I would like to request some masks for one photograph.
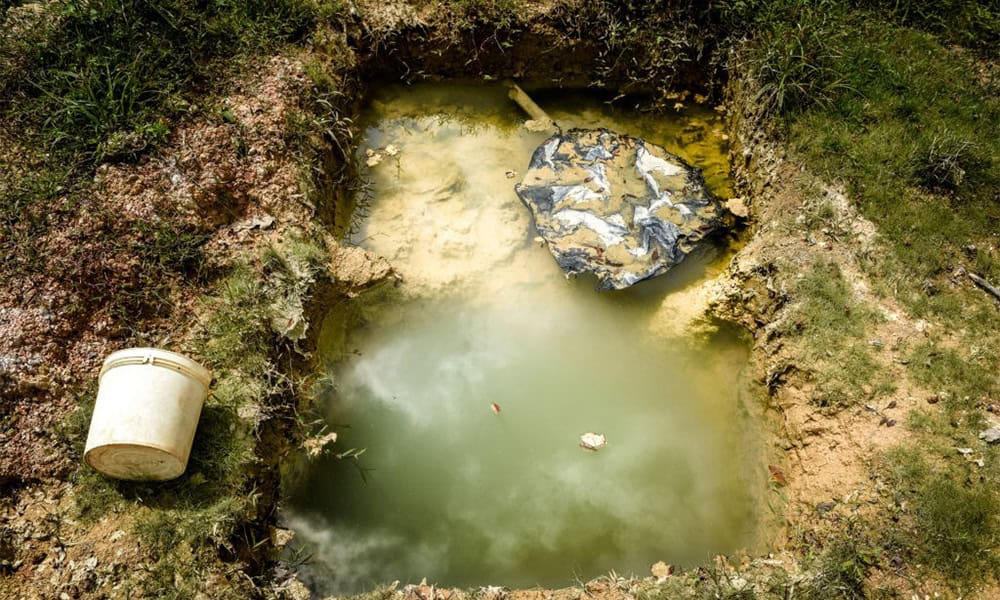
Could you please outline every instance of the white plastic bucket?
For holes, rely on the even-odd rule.
[[[198,363],[182,355],[154,348],[132,348],[113,353],[106,358],[99,376],[99,389],[86,443],[84,459],[92,468],[111,477],[130,480],[168,480],[180,476],[186,468],[200,413],[211,382],[211,373]]]

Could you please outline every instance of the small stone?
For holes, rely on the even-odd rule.
[[[599,434],[591,432],[587,432],[580,436],[580,446],[587,450],[596,451],[606,446],[607,442],[606,436],[603,434]]]
[[[834,502],[822,502],[816,505],[816,509],[817,513],[821,515],[826,513],[832,511],[836,506]]]
[[[745,219],[749,217],[749,209],[745,201],[739,197],[735,197],[727,200],[725,204],[727,209],[734,215],[739,218]]]
[[[320,456],[326,452],[328,446],[336,442],[338,436],[336,432],[331,432],[324,435],[311,437],[303,441],[302,447],[310,458],[315,458]]]
[[[972,448],[960,447],[955,447],[956,451],[963,456],[972,454],[973,450]]]
[[[668,564],[663,561],[659,561],[651,566],[651,574],[658,579],[663,579],[673,574],[674,570],[674,566]]]
[[[1000,430],[996,427],[991,427],[979,433],[979,439],[991,444],[1000,441]]]
[[[282,548],[288,545],[294,537],[295,533],[293,530],[275,527],[271,527],[271,537],[273,545],[277,548]]]
[[[925,320],[922,319],[917,321],[914,325],[915,330],[920,333],[925,332],[929,327],[929,323]]]
[[[282,585],[282,596],[289,600],[310,600],[311,594],[307,586],[302,582],[296,578],[293,577]]]
[[[504,600],[509,596],[508,591],[505,587],[491,585],[489,586],[481,587],[477,596],[482,598],[485,600]]]

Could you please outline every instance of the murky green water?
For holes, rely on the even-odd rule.
[[[354,234],[355,241],[391,260],[403,283],[332,307],[322,335],[327,420],[340,434],[337,449],[367,448],[358,462],[326,458],[312,463],[296,484],[283,518],[313,555],[303,574],[320,593],[361,591],[379,582],[428,580],[443,585],[563,586],[610,571],[644,574],[658,559],[685,566],[750,545],[757,539],[757,497],[765,484],[757,434],[739,393],[747,349],[733,334],[695,322],[711,280],[732,250],[710,246],[665,276],[620,293],[595,293],[592,280],[566,280],[547,251],[534,242],[528,213],[511,190],[543,136],[518,127],[524,118],[499,86],[449,84],[384,89],[373,103],[362,149],[397,148],[371,169],[364,214]],[[719,195],[729,195],[724,150],[713,112],[701,111],[671,120],[611,111],[592,96],[562,93],[536,96],[562,126],[606,126],[660,143],[705,168],[708,183]],[[579,447],[579,435],[589,431],[606,434],[609,445],[595,454]]]

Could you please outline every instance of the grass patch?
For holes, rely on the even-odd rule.
[[[309,29],[314,17],[314,4],[305,0],[254,0],[246,2],[175,0],[140,1],[136,0],[69,0],[47,6],[43,20],[52,24],[44,43],[30,38],[26,40],[4,38],[5,53],[22,55],[23,71],[18,79],[9,74],[0,101],[6,115],[38,128],[48,147],[71,153],[80,153],[95,162],[114,157],[133,156],[149,145],[161,141],[169,132],[169,121],[190,109],[191,91],[210,86],[213,76],[225,68],[225,63],[247,52],[265,50],[302,37]]]
[[[810,567],[814,575],[804,583],[798,591],[798,597],[808,600],[842,599],[847,600],[863,600],[880,596],[870,593],[866,582],[869,572],[879,561],[881,549],[870,541],[867,535],[852,527],[850,531],[838,535],[828,543],[824,551],[812,560]]]
[[[740,50],[744,66],[762,87],[759,96],[797,160],[826,181],[842,182],[863,215],[877,226],[884,253],[866,256],[861,264],[878,292],[896,300],[915,319],[928,319],[932,336],[903,348],[911,381],[941,395],[942,408],[910,411],[907,424],[920,441],[918,446],[888,453],[885,461],[898,524],[874,524],[887,543],[897,544],[908,564],[920,564],[943,575],[955,590],[965,594],[999,575],[995,551],[1000,531],[1000,499],[996,493],[998,450],[976,439],[984,423],[980,407],[997,397],[996,348],[1000,342],[1000,314],[993,300],[971,285],[960,269],[1000,282],[1000,253],[996,252],[1000,173],[1000,85],[975,54],[996,47],[1000,26],[1000,8],[964,0],[933,3],[915,0],[885,5],[861,0],[807,3],[796,0],[724,2],[719,13],[734,31],[746,31],[749,39]],[[880,369],[871,350],[864,347],[864,332],[871,315],[853,313],[850,291],[839,273],[819,265],[802,277],[794,293],[798,303],[790,329],[818,364],[816,379],[822,402],[869,395]],[[826,572],[835,586],[816,597],[865,597],[858,562],[834,548]],[[812,231],[826,220],[818,213],[805,227]],[[946,46],[957,42],[972,48],[973,52]],[[954,448],[972,448],[967,458]]]
[[[797,301],[793,314],[784,327],[784,334],[798,341],[809,369],[815,374],[816,384],[814,399],[820,406],[831,407],[846,406],[882,396],[893,390],[893,385],[882,372],[865,335],[868,327],[878,319],[877,315],[857,301],[851,288],[834,262],[817,262],[797,281],[793,294]]]
[[[995,552],[1000,536],[1000,496],[996,493],[995,483],[977,475],[968,464],[959,463],[953,450],[933,463],[928,461],[923,450],[914,447],[896,449],[886,454],[887,468],[890,474],[891,486],[897,505],[903,507],[901,525],[897,531],[900,540],[920,563],[940,572],[962,592],[972,592],[988,580],[1000,575],[1000,559]]]
[[[929,340],[917,343],[910,353],[908,367],[910,375],[918,383],[932,390],[944,391],[953,401],[953,405],[972,408],[976,402],[1000,393],[1000,383],[997,379],[996,367],[998,358],[991,349],[983,349],[974,356]]]
[[[198,107],[248,56],[276,50],[286,44],[305,39],[320,18],[330,18],[339,11],[338,3],[324,0],[254,0],[236,3],[225,0],[69,0],[25,6],[0,29],[0,117],[6,137],[0,137],[0,152],[0,275],[26,275],[47,269],[37,241],[52,229],[64,226],[87,200],[85,192],[96,164],[111,160],[132,160],[167,138],[173,121],[202,109]],[[175,267],[179,261],[183,273],[196,260],[191,251],[194,232],[166,230],[150,224],[137,251],[156,266]],[[87,286],[93,277],[83,273],[81,283]],[[120,312],[132,313],[130,305]]]

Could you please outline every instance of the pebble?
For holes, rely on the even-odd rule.
[[[607,440],[605,435],[591,432],[587,432],[580,436],[580,446],[587,450],[596,451],[606,446]]]
[[[662,561],[659,561],[651,566],[651,574],[658,579],[663,579],[674,573],[674,567]]]
[[[1000,441],[1000,430],[996,427],[992,427],[982,431],[979,435],[979,439],[991,444]]]

